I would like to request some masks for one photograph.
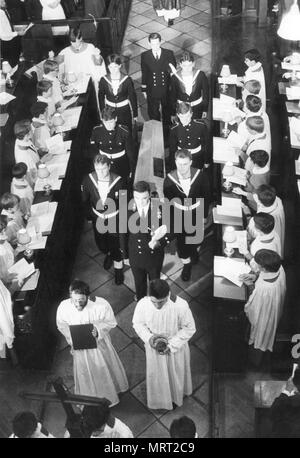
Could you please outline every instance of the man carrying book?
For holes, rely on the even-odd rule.
[[[59,331],[63,334],[71,348],[71,353],[73,357],[73,366],[75,386],[75,394],[108,398],[112,406],[119,403],[118,392],[128,391],[128,383],[124,368],[111,342],[109,331],[117,325],[111,306],[104,298],[96,298],[94,302],[89,299],[90,292],[89,287],[84,281],[74,280],[69,287],[70,298],[65,300],[59,305],[56,318]]]

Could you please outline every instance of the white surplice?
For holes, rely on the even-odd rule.
[[[283,205],[281,199],[277,196],[272,206],[266,207],[259,202],[258,201],[257,208],[257,213],[262,212],[270,214],[274,217],[275,223],[274,231],[278,234],[281,243],[281,253],[282,259],[284,256],[284,252],[285,230],[285,215]],[[252,237],[256,237],[254,221],[252,217],[249,222],[248,229],[249,233]]]
[[[250,67],[248,67],[245,73],[244,82],[246,82],[252,80],[256,80],[260,82],[261,84],[261,89],[259,94],[257,95],[261,98],[262,102],[262,107],[265,112],[266,110],[266,88],[264,71],[261,63],[257,62],[254,66]]]
[[[259,276],[255,284],[255,287],[245,306],[245,312],[250,322],[251,326],[249,345],[253,344],[255,348],[265,352],[267,350],[272,351],[276,332],[282,312],[286,289],[286,279],[284,270],[281,266],[278,272],[272,273],[260,272]]]
[[[31,141],[27,141],[16,139],[15,143],[14,154],[16,163],[22,162],[26,164],[28,169],[27,172],[27,177],[29,184],[34,186],[34,184],[37,178],[37,165],[40,160],[38,153],[35,147]]]
[[[13,318],[12,307],[11,296],[8,290],[4,285],[0,279],[0,357],[5,357],[5,344],[9,348],[11,348],[14,340],[14,323]]]
[[[102,298],[96,298],[95,302],[89,301],[82,311],[78,311],[72,303],[70,299],[64,300],[58,307],[56,320],[58,329],[65,337],[69,345],[72,345],[72,339],[70,334],[69,325],[84,324],[92,323],[98,330],[97,349],[77,350],[73,350],[73,363],[75,387],[75,393],[78,394],[100,397],[104,397],[110,400],[113,406],[119,402],[118,393],[123,392],[128,390],[128,383],[124,368],[111,342],[109,331],[117,325],[112,309],[108,302]]]
[[[146,369],[147,403],[149,408],[156,409],[166,409],[171,410],[173,401],[178,406],[182,405],[184,395],[190,395],[192,392],[192,384],[190,362],[190,352],[188,342],[196,330],[194,320],[191,311],[187,302],[178,296],[175,302],[170,299],[160,310],[154,306],[149,297],[145,297],[137,303],[133,318],[133,327],[140,338],[144,341],[146,354]],[[163,335],[168,338],[168,344],[171,350],[170,354],[166,355],[161,355],[149,345],[149,339],[154,334]]]

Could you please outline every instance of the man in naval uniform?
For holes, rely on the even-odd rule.
[[[119,191],[125,188],[124,180],[118,175],[110,171],[110,161],[108,157],[104,155],[98,154],[94,160],[94,171],[84,177],[82,185],[82,199],[84,206],[87,219],[91,220],[96,244],[99,250],[107,254],[104,263],[104,268],[108,271],[113,261],[115,273],[115,282],[118,286],[123,283],[123,269],[122,254],[120,249],[118,229],[119,197]],[[106,233],[101,233],[101,225],[108,226]],[[114,209],[110,204],[114,201]],[[109,204],[108,199],[112,200]]]
[[[179,121],[170,129],[169,148],[169,161],[168,170],[170,171],[175,168],[175,154],[178,149],[185,149],[189,150],[192,156],[192,166],[201,169],[209,167],[211,159],[210,158],[208,148],[208,137],[207,128],[203,121],[197,119],[193,119],[193,113],[190,104],[186,102],[180,102],[177,107],[177,114]]]
[[[182,280],[188,281],[191,275],[192,263],[196,263],[198,259],[197,245],[201,244],[201,241],[195,244],[187,243],[186,237],[194,237],[197,233],[187,233],[185,225],[185,221],[192,221],[194,228],[197,221],[197,214],[198,208],[201,204],[198,198],[204,198],[204,225],[208,214],[211,197],[209,180],[206,173],[196,168],[192,167],[192,154],[187,150],[178,150],[175,155],[176,169],[169,173],[164,181],[164,196],[170,201],[176,197],[177,202],[173,202],[174,208],[173,219],[174,227],[172,231],[177,239],[177,252],[183,264],[183,268],[181,276]],[[180,233],[176,233],[176,222],[174,219],[182,217],[182,229]],[[189,205],[186,205],[185,198],[190,200]]]
[[[166,141],[171,118],[170,99],[170,75],[171,69],[169,63],[176,67],[176,61],[173,51],[161,47],[161,36],[157,33],[151,33],[148,38],[151,49],[142,53],[141,58],[142,86],[142,91],[145,95],[147,99],[148,111],[149,118],[160,121],[160,104],[162,108],[162,119],[165,138]]]
[[[131,138],[128,129],[124,126],[117,124],[117,114],[115,109],[108,106],[103,109],[102,114],[102,124],[93,128],[91,139],[91,144],[95,153],[99,153],[106,156],[110,159],[111,167],[111,172],[116,174],[127,180],[133,175],[135,167],[135,162],[133,146]]]
[[[147,295],[147,277],[151,280],[159,278],[164,258],[164,247],[170,243],[171,237],[160,223],[162,222],[160,211],[155,209],[153,203],[150,198],[150,186],[146,181],[141,181],[134,184],[133,189],[134,202],[128,213],[128,230],[126,234],[121,234],[121,247],[123,252],[124,258],[129,258],[130,264],[134,278],[135,284],[137,301]],[[136,234],[132,229],[138,228]],[[154,227],[156,222],[159,227]],[[159,229],[160,235],[157,234]]]

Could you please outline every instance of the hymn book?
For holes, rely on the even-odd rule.
[[[79,350],[92,349],[97,348],[97,343],[96,338],[92,335],[92,331],[95,325],[88,323],[90,324],[86,324],[70,325],[69,327],[71,335],[74,350]]]

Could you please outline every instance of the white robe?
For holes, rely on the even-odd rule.
[[[266,207],[262,205],[262,204],[258,202],[257,209],[257,213],[262,212],[271,214],[274,218],[275,224],[274,230],[278,235],[281,242],[281,253],[282,259],[284,256],[284,252],[285,230],[285,215],[284,210],[281,199],[277,196],[274,202],[270,207]],[[248,229],[250,235],[254,238],[256,237],[255,228],[253,218],[251,218],[249,222]]]
[[[37,178],[37,165],[40,160],[40,158],[35,147],[31,141],[25,141],[16,139],[14,151],[15,159],[15,163],[23,162],[27,165],[28,169],[27,174],[27,178],[30,185],[34,185]]]
[[[58,329],[65,337],[69,345],[72,345],[72,340],[69,328],[69,325],[92,323],[98,330],[97,349],[79,350],[73,350],[73,364],[75,387],[76,394],[104,397],[110,400],[113,406],[119,402],[118,393],[123,392],[128,390],[128,383],[124,368],[111,342],[109,334],[110,329],[114,328],[117,324],[111,307],[105,299],[97,297],[95,303],[89,300],[83,311],[78,311],[72,303],[70,299],[64,300],[58,307],[56,320]]]
[[[273,230],[270,234],[261,234],[256,237],[252,243],[250,247],[250,254],[254,257],[257,251],[262,249],[266,249],[271,250],[277,253],[282,257],[281,251],[282,249],[281,242],[277,233]],[[254,259],[255,258],[251,258],[250,265],[253,271],[256,272],[259,270],[258,266]]]
[[[262,102],[262,107],[265,112],[266,110],[266,88],[264,71],[261,63],[257,62],[253,67],[248,67],[248,68],[245,73],[244,82],[246,82],[252,80],[256,80],[260,82],[261,84],[261,90],[259,94],[257,95],[261,98]]]
[[[34,193],[32,188],[29,184],[28,180],[26,178],[22,179],[19,179],[13,178],[11,184],[11,193],[17,195],[20,199],[20,209],[23,214],[28,214],[30,213],[30,209],[34,198]]]
[[[286,279],[284,270],[281,266],[278,272],[272,273],[260,272],[259,276],[255,284],[255,287],[245,306],[245,312],[250,322],[251,326],[249,345],[253,344],[255,348],[265,352],[267,350],[272,351],[276,332],[282,312],[286,289]]]
[[[9,242],[5,241],[4,242],[0,244],[0,279],[5,282],[7,282],[8,274],[9,274],[8,269],[11,268],[14,263],[14,252],[12,247]]]
[[[11,296],[9,292],[0,279],[0,357],[5,357],[5,344],[8,348],[12,348],[13,343],[14,339],[14,324],[12,310]]]
[[[146,368],[147,402],[149,408],[154,409],[166,409],[171,410],[173,402],[179,406],[183,404],[183,396],[192,394],[192,384],[190,364],[190,352],[188,342],[196,330],[194,320],[191,311],[187,302],[178,296],[174,303],[171,299],[159,310],[154,306],[149,297],[145,297],[137,303],[133,318],[133,327],[140,338],[144,341],[146,354]],[[149,345],[149,339],[154,334],[166,335],[171,351],[169,355],[161,355]]]

